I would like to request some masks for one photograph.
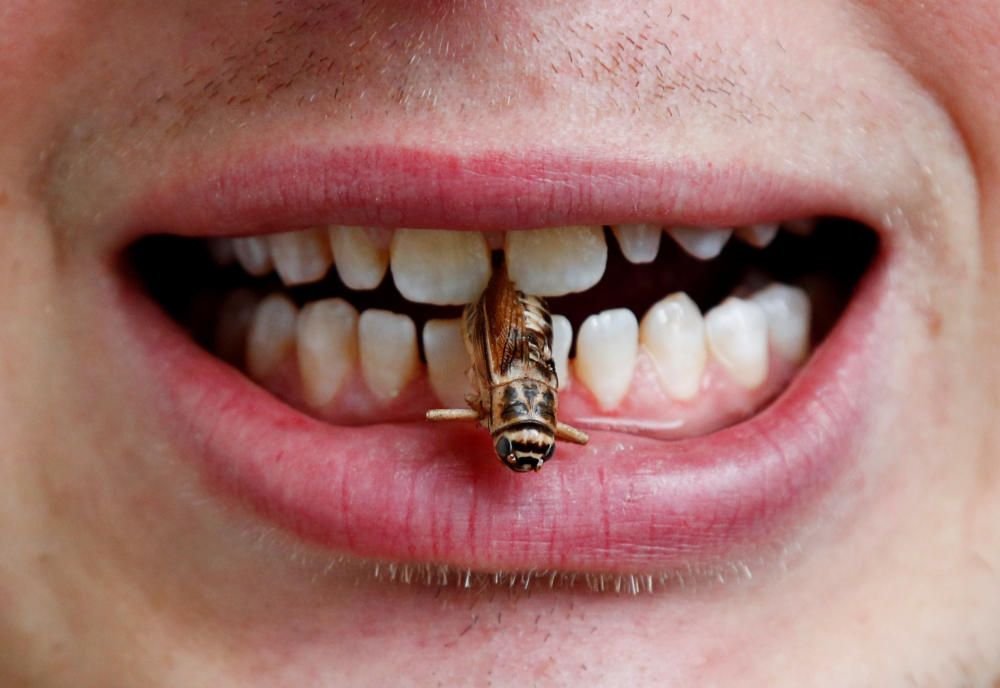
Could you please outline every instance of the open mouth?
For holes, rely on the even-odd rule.
[[[338,552],[401,566],[450,567],[491,577],[492,572],[628,572],[645,575],[755,559],[783,547],[852,463],[871,402],[886,262],[881,232],[845,213],[800,213],[805,199],[737,202],[705,217],[741,216],[740,223],[639,222],[638,212],[663,218],[662,201],[642,204],[571,166],[561,186],[547,175],[476,173],[474,160],[444,188],[438,181],[459,168],[428,156],[429,174],[395,174],[393,157],[317,157],[295,176],[265,165],[235,181],[161,193],[127,222],[132,238],[116,297],[123,305],[120,331],[131,335],[156,381],[163,417],[211,486],[300,537]],[[553,317],[552,353],[558,376],[558,419],[591,435],[585,447],[562,441],[539,473],[512,473],[497,463],[497,440],[476,423],[431,423],[424,419],[429,408],[463,408],[471,390],[461,317],[502,264],[521,291],[546,300]],[[317,194],[307,185],[279,186],[291,177],[360,191]],[[605,211],[607,224],[581,224]],[[792,209],[784,220],[773,221],[780,208]],[[552,187],[568,197],[554,204]],[[479,206],[465,199],[482,190]],[[509,195],[517,206],[495,205]],[[814,198],[813,207],[836,206]]]
[[[461,314],[464,306],[476,300],[504,258],[512,279],[522,291],[546,298],[553,317],[552,353],[558,375],[561,418],[587,429],[603,429],[662,439],[697,437],[748,419],[779,394],[838,320],[877,249],[876,233],[859,224],[832,217],[731,228],[664,228],[655,224],[573,227],[503,232],[419,230],[332,226],[238,238],[207,239],[152,236],[135,244],[135,265],[151,293],[200,344],[297,409],[333,424],[359,426],[390,422],[418,422],[434,407],[463,408],[472,389]],[[181,280],[173,265],[187,265]]]

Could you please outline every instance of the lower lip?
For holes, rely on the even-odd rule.
[[[303,539],[362,557],[447,564],[478,570],[656,571],[744,557],[789,534],[789,527],[823,517],[817,506],[851,468],[875,400],[873,378],[880,319],[886,271],[884,256],[870,271],[838,325],[779,399],[748,421],[704,437],[670,442],[610,432],[594,432],[587,447],[560,444],[558,456],[539,473],[515,474],[497,463],[488,435],[480,429],[416,423],[352,427],[331,426],[299,413],[196,345],[133,284],[117,282],[116,295],[124,314],[122,326],[136,344],[155,388],[166,391],[159,399],[162,421],[178,447],[214,487]]]

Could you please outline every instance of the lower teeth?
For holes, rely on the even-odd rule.
[[[626,259],[611,240],[601,282],[585,291],[548,299],[555,318],[554,356],[560,379],[560,420],[669,437],[701,434],[743,419],[778,394],[836,318],[837,312],[810,312],[810,294],[785,282],[811,284],[842,309],[877,247],[873,232],[847,221],[825,221],[806,237],[783,232],[763,250],[749,244],[767,243],[768,226],[736,231],[748,239],[729,242],[718,258],[704,263],[665,241],[653,262],[638,265]],[[408,265],[393,269],[372,292],[353,292],[346,284],[370,286],[385,271],[387,235],[354,228],[330,228],[331,255],[311,263],[300,242],[327,240],[326,231],[292,239],[271,239],[281,249],[273,254],[260,250],[260,237],[230,242],[248,273],[264,274],[275,264],[287,286],[271,275],[251,279],[237,265],[221,268],[205,254],[193,254],[190,240],[155,236],[135,246],[135,263],[154,296],[206,345],[286,400],[332,422],[350,424],[419,419],[429,406],[459,407],[470,387],[465,371],[469,364],[461,339],[460,306],[437,306],[407,302],[393,284],[397,277],[405,295],[421,289],[426,270],[407,273]],[[654,234],[642,226],[614,230],[629,257],[649,257]],[[194,267],[195,284],[178,285],[172,278],[172,257]],[[430,233],[415,230],[395,237],[392,244],[431,241]],[[319,282],[298,285],[328,269],[333,259],[338,267]],[[707,253],[711,237],[686,237],[684,241],[702,242]],[[524,232],[509,257],[516,262],[516,248],[535,233]],[[454,293],[456,304],[469,299],[469,294]],[[571,262],[557,269],[573,272]],[[580,279],[590,279],[585,265]]]

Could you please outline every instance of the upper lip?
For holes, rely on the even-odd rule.
[[[256,151],[207,161],[197,176],[166,171],[148,191],[138,194],[112,219],[123,228],[116,236],[122,242],[152,232],[201,235],[229,235],[263,233],[330,223],[367,226],[479,230],[483,231],[638,222],[725,227],[824,215],[849,217],[876,227],[884,213],[881,208],[863,199],[864,192],[846,179],[806,180],[760,168],[751,163],[722,166],[696,159],[665,162],[642,158],[590,157],[558,152],[481,152],[473,155],[388,146],[319,149],[288,144],[279,151]]]
[[[528,477],[497,468],[487,434],[470,428],[399,424],[389,434],[379,427],[336,427],[316,421],[283,404],[191,343],[127,283],[118,292],[124,330],[139,344],[164,390],[162,415],[176,438],[211,480],[301,536],[362,556],[459,564],[475,569],[654,570],[738,556],[773,540],[852,464],[854,445],[862,435],[878,321],[886,261],[883,254],[835,331],[779,400],[750,421],[706,437],[669,443],[606,432],[594,433],[587,448],[563,447],[559,461]],[[878,209],[854,206],[838,185],[807,185],[746,169],[721,169],[686,161],[668,167],[639,160],[584,160],[576,156],[492,154],[469,158],[409,149],[378,147],[351,149],[284,149],[280,155],[257,154],[196,178],[175,177],[136,199],[122,218],[123,241],[141,233],[240,234],[328,223],[486,230],[633,221],[722,226],[823,214],[846,215],[875,226]]]

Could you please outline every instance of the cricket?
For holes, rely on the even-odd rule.
[[[475,391],[467,397],[469,409],[435,409],[427,411],[426,418],[431,421],[477,421],[490,432],[497,455],[503,464],[517,472],[537,471],[555,455],[556,439],[582,445],[590,439],[585,433],[557,420],[558,400],[558,379],[552,355],[552,318],[544,299],[524,294],[510,280],[505,265],[501,264],[495,271],[482,295],[477,301],[466,306],[464,313],[464,342],[472,364],[468,372]]]

